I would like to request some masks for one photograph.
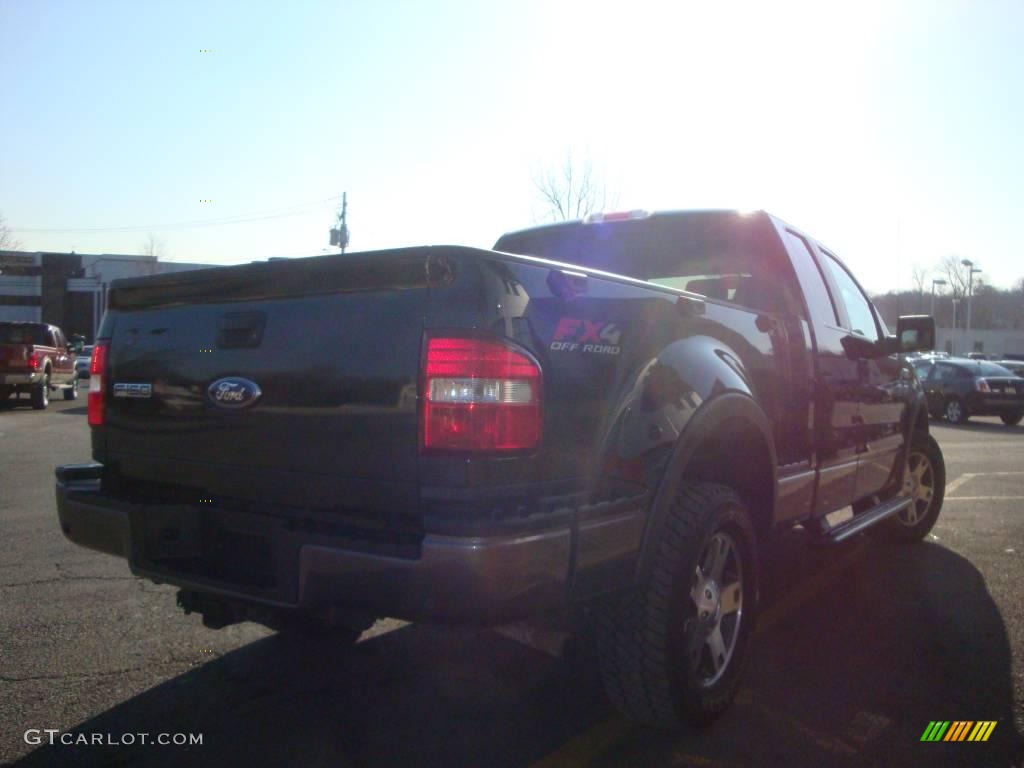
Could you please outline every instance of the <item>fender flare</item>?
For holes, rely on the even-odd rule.
[[[727,392],[703,404],[692,417],[679,437],[663,472],[648,513],[637,568],[638,584],[650,575],[660,531],[667,517],[685,470],[702,442],[724,424],[731,421],[744,421],[760,432],[769,453],[772,475],[772,492],[770,516],[774,519],[778,493],[777,458],[771,424],[764,412],[751,396],[736,392]],[[753,521],[758,529],[757,521]]]
[[[904,427],[903,461],[899,469],[899,476],[896,483],[902,483],[904,473],[907,463],[917,423],[923,410],[925,414],[925,433],[930,432],[929,423],[930,415],[927,409],[927,395],[923,392],[918,392],[913,401],[907,409],[906,414],[907,421]]]

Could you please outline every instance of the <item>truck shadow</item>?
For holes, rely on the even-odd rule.
[[[574,749],[559,756],[558,764],[617,765],[920,764],[1008,765],[1024,756],[1015,726],[1010,647],[1002,620],[980,574],[967,560],[934,543],[896,550],[867,543],[852,566],[825,592],[793,608],[759,634],[735,708],[705,731],[671,734],[625,725],[608,709],[588,660],[558,661],[485,630],[408,626],[342,651],[325,640],[299,642],[278,635],[259,640],[144,692],[69,730],[76,734],[203,733],[202,746],[43,746],[15,764],[22,766],[139,764],[152,765],[458,765],[525,766],[571,742]],[[801,542],[786,539],[769,558],[768,608],[818,572],[835,553],[808,554]],[[998,720],[990,741],[983,744],[922,744],[919,740],[930,720]]]
[[[88,407],[85,405],[58,410],[57,412],[63,415],[84,416],[88,414]]]

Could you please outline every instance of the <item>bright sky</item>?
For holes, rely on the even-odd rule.
[[[765,208],[822,239],[846,260],[869,289],[910,288],[911,264],[932,265],[950,253],[976,260],[990,283],[1007,287],[1024,274],[1021,210],[1024,169],[1024,1],[893,2],[673,2],[659,3],[453,2],[71,2],[0,0],[0,212],[26,249],[131,253],[153,232],[173,260],[223,263],[323,253],[341,191],[348,190],[352,250],[447,242],[489,247],[501,233],[533,224],[541,212],[532,179],[571,149],[602,172],[619,209]],[[169,224],[277,216],[224,226],[174,228]]]

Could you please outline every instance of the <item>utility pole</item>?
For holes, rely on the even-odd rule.
[[[337,226],[330,230],[330,245],[340,247],[340,253],[344,254],[349,242],[349,232],[347,226],[347,192],[343,192],[343,200],[341,209],[338,215]]]

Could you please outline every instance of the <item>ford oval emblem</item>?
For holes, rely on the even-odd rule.
[[[251,406],[257,402],[262,394],[258,385],[250,380],[239,377],[225,377],[215,381],[208,387],[207,394],[212,403],[219,407],[230,409],[241,409]]]

